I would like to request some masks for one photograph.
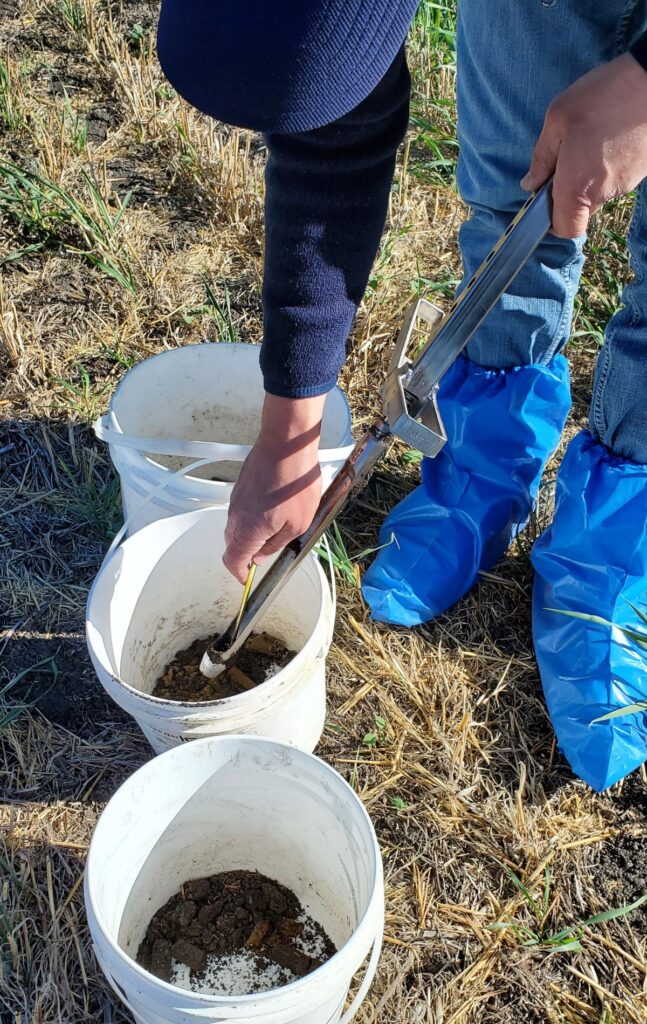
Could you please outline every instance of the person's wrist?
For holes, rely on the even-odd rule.
[[[627,96],[627,101],[631,103],[642,103],[647,95],[647,46],[640,51],[640,58],[633,49],[622,54],[612,62],[620,75],[620,80]]]
[[[260,430],[256,445],[266,451],[278,454],[283,457],[310,449],[317,451],[319,444],[326,395],[303,398],[286,398],[266,393],[262,414]]]

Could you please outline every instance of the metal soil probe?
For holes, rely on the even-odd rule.
[[[446,314],[424,298],[411,306],[398,338],[383,391],[384,415],[377,419],[358,443],[337,476],[323,494],[311,525],[303,534],[285,547],[245,602],[245,596],[238,616],[204,654],[200,668],[203,673],[212,677],[225,670],[227,661],[239,648],[295,569],[316,544],[350,496],[366,479],[393,439],[398,437],[427,456],[435,457],[447,439],[435,401],[440,379],[465,347],[473,334],[550,229],[552,208],[552,178],[529,198]],[[411,347],[416,354],[412,362],[407,359],[407,352]]]

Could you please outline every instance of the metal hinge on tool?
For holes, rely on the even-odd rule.
[[[383,391],[384,412],[392,433],[413,448],[430,457],[436,456],[447,440],[436,402],[437,383],[424,403],[412,399],[407,392],[407,382],[414,364],[406,356],[411,348],[414,356],[419,355],[419,350],[430,343],[440,326],[444,315],[443,311],[423,297],[409,307],[402,327],[397,339]]]

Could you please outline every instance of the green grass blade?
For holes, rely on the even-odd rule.
[[[548,607],[544,609],[544,610],[568,617],[609,627],[613,627],[614,623],[602,617],[595,615],[567,610]]]
[[[647,625],[647,611],[644,611],[637,606],[626,598],[622,597],[625,602],[634,612],[643,623]]]
[[[17,892],[21,892],[23,888],[22,882],[10,862],[0,855],[0,865],[3,869],[12,879],[16,888]]]
[[[581,952],[583,948],[579,939],[572,939],[572,940],[561,943],[550,949],[549,955],[553,955],[560,952]]]
[[[647,634],[642,633],[629,627],[621,626],[616,627],[629,639],[643,649],[647,650]]]
[[[131,201],[135,191],[134,187],[127,192],[125,196],[120,202],[119,209],[112,221],[113,228],[116,229],[124,213],[127,209]]]
[[[527,888],[514,871],[508,869],[507,872],[508,876],[518,890],[523,896],[537,918],[541,918],[541,912],[539,907]]]
[[[591,614],[553,608],[546,608],[545,610],[568,617],[612,628],[617,628],[629,639],[643,648],[647,650],[647,634],[641,633],[629,627],[617,624],[599,616]]]
[[[581,933],[582,925],[571,925],[547,937],[544,941],[551,943],[559,943],[571,936],[576,932]]]
[[[360,561],[365,558],[380,551],[394,543],[398,548],[399,546],[396,535],[392,533],[388,541],[381,545],[364,549],[357,556],[357,561]]]
[[[596,914],[586,919],[583,924],[587,926],[596,924],[619,918],[625,916],[641,906],[647,901],[647,892],[634,902],[619,908],[613,909]]]
[[[56,671],[55,655],[50,655],[31,665],[27,666],[10,679],[0,690],[0,696],[4,696],[27,675],[45,665],[52,664],[52,671]]]
[[[124,273],[115,266],[97,257],[91,256],[90,261],[108,276],[116,280],[125,288],[133,294],[136,294],[136,288],[130,276],[126,277]]]
[[[20,716],[28,709],[28,705],[17,705],[7,711],[4,715],[0,716],[0,732]]]
[[[591,725],[598,723],[647,711],[647,700],[643,700],[614,710],[596,718],[591,721]]]
[[[24,256],[42,250],[45,244],[44,242],[39,242],[30,244],[20,249],[13,250],[8,254],[0,259],[0,267]]]

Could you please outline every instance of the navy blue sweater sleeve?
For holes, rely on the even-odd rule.
[[[288,134],[271,133],[265,136],[269,154],[266,171],[265,260],[263,295],[264,331],[261,360],[266,392],[285,397],[306,397],[324,393],[333,387],[346,355],[346,343],[355,313],[365,289],[384,225],[398,147],[404,136],[408,121],[410,80],[403,47],[383,79],[368,97],[350,113],[327,126],[302,133]]]
[[[646,33],[640,37],[630,46],[629,51],[634,58],[635,58],[645,71],[647,71],[647,33]]]

